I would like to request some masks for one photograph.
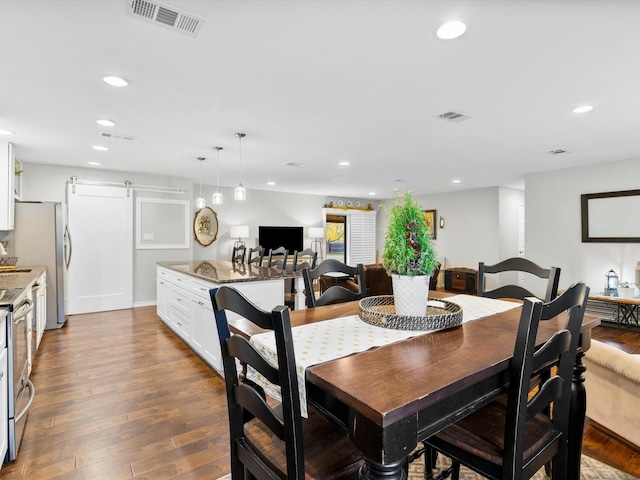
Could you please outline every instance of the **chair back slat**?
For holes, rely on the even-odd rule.
[[[265,253],[265,249],[259,245],[249,249],[247,263],[250,265],[254,263],[260,266],[262,265]]]
[[[245,259],[246,252],[246,248],[243,244],[239,246],[233,247],[232,256],[232,262],[237,263],[244,263]]]
[[[268,258],[267,267],[271,268],[272,267],[278,267],[283,269],[286,268],[287,261],[288,255],[288,251],[285,247],[280,247],[276,249],[270,249]]]
[[[317,252],[315,252],[309,248],[299,252],[298,250],[294,251],[293,271],[298,271],[304,268],[308,268],[313,269],[316,267],[317,257]]]

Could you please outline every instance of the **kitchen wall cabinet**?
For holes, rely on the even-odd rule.
[[[157,271],[157,315],[199,355],[222,376],[223,372],[220,348],[214,314],[209,293],[211,289],[219,287],[220,285],[158,266]],[[241,292],[260,308],[268,310],[284,303],[284,281],[251,281],[233,283],[232,286]],[[228,319],[235,318],[234,314],[229,314]]]
[[[0,230],[8,231],[14,229],[15,181],[15,153],[13,144],[6,142],[0,142]]]

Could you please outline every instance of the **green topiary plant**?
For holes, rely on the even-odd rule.
[[[432,244],[431,235],[424,219],[424,213],[421,206],[412,196],[410,192],[406,192],[402,203],[398,190],[394,190],[394,204],[389,211],[385,208],[388,220],[388,228],[386,234],[383,255],[383,264],[388,274],[394,274],[410,276],[425,275],[432,275],[437,265],[436,253]]]

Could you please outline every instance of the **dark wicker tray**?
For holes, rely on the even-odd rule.
[[[462,308],[457,304],[441,299],[436,299],[443,304],[443,308],[429,305],[425,316],[400,316],[395,313],[394,299],[393,295],[384,295],[367,297],[359,301],[359,316],[364,322],[381,327],[403,330],[438,330],[455,327],[462,323],[463,313]]]

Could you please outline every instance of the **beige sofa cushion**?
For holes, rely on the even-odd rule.
[[[593,340],[590,348],[586,353],[584,360],[587,369],[585,373],[585,385],[587,392],[587,416],[591,419],[637,446],[640,446],[640,396],[640,355],[629,354],[597,340]]]

